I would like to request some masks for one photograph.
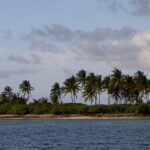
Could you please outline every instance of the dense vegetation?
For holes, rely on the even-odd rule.
[[[83,104],[58,104],[60,105],[54,104],[49,104],[51,103],[43,104],[37,104],[31,103],[33,104],[1,104],[0,107],[0,114],[13,114],[17,115],[34,114],[58,114],[67,115],[72,114],[91,115],[100,115],[111,114],[115,114],[142,115],[149,115],[150,113],[150,103],[144,104],[133,104],[135,105],[127,104],[121,104],[103,105],[95,105],[91,106]]]
[[[31,103],[28,101],[31,95],[31,91],[34,90],[29,81],[25,80],[19,85],[19,92],[15,94],[10,86],[4,87],[4,91],[0,94],[0,114],[17,114],[21,115],[28,114],[88,114],[118,114],[122,113],[137,114],[142,114],[149,115],[150,113],[149,92],[150,94],[150,81],[144,73],[138,70],[133,76],[123,74],[120,70],[115,68],[109,76],[102,77],[102,75],[96,75],[93,73],[88,73],[84,70],[80,70],[76,75],[72,76],[64,81],[63,85],[61,86],[56,82],[52,87],[50,91],[50,100],[44,97],[37,99],[33,99]],[[91,106],[84,104],[80,104],[76,103],[77,96],[79,92],[82,96],[85,102],[89,101],[91,104]],[[100,98],[102,93],[106,92],[108,96],[108,105],[101,104]],[[63,103],[61,97],[66,95],[70,93],[71,103],[67,104]]]

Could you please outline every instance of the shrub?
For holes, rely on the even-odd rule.
[[[32,106],[31,104],[32,110],[32,112],[30,113],[35,114],[46,114],[50,113],[50,105],[48,104],[33,104]]]
[[[16,105],[12,105],[8,111],[9,115],[10,114],[23,115],[31,113],[30,107],[28,105],[18,104]]]

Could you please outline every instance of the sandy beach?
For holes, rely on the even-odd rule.
[[[80,115],[76,114],[62,115],[45,114],[37,115],[32,114],[24,115],[13,115],[8,114],[4,115],[0,115],[0,120],[14,120],[19,119],[17,120],[28,119],[59,119],[74,120],[81,119],[79,120],[90,119],[92,120],[97,119],[150,119],[150,116],[141,115],[129,114],[107,114],[99,115],[101,114],[97,115]]]

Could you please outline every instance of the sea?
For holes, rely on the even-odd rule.
[[[131,120],[126,119],[120,120],[122,119],[92,120],[34,120],[0,120],[0,150],[150,150],[150,120],[142,119],[135,119]]]

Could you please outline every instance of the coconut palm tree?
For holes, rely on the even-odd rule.
[[[86,80],[86,71],[82,69],[82,70],[79,71],[76,75],[76,81],[80,86],[81,84],[81,88],[83,88],[85,84]]]
[[[135,83],[136,87],[135,85],[135,89],[137,92],[137,103],[141,103],[143,100],[144,96],[146,93],[146,91],[148,87],[148,80],[145,74],[143,74],[145,73],[141,71],[137,71],[134,75]]]
[[[105,76],[103,80],[103,84],[102,82],[103,86],[103,90],[106,91],[107,91],[108,99],[108,104],[110,104],[111,94],[112,93],[112,89],[110,85],[110,76]]]
[[[12,102],[13,98],[13,94],[12,89],[10,86],[6,86],[5,88],[4,86],[4,90],[1,94],[1,102],[7,103],[8,102]]]
[[[77,82],[76,83],[76,78],[73,76],[71,77],[70,78],[65,80],[64,85],[62,88],[62,91],[65,95],[70,94],[71,96],[72,103],[75,103],[75,99],[77,98],[77,94],[80,89],[80,88]]]
[[[50,94],[50,98],[52,103],[59,103],[61,98],[61,89],[59,83],[56,82],[52,87]]]
[[[121,94],[122,99],[126,100],[125,101],[125,103],[134,103],[136,96],[135,85],[135,81],[133,77],[133,76],[128,75],[124,75],[122,82],[123,81],[122,83],[123,87],[123,91],[122,89]]]
[[[13,91],[11,87],[10,86],[6,86],[5,88],[4,86],[4,94],[5,96],[8,100],[10,103],[13,99],[13,92],[11,91]]]
[[[95,76],[94,73],[91,73],[87,76],[85,86],[84,87],[82,96],[85,98],[85,101],[90,100],[91,102],[91,106],[92,104],[92,103],[95,99],[95,104],[97,104],[97,87],[96,83],[97,81]]]
[[[96,93],[92,88],[90,82],[89,82],[85,85],[82,96],[84,97],[86,103],[87,100],[89,100],[91,103],[92,106],[93,101],[97,99],[97,97]]]
[[[31,91],[35,89],[31,86],[31,85],[29,80],[24,80],[19,86],[20,91],[23,95],[23,97],[27,99],[28,101],[29,99],[29,98],[31,95]]]
[[[101,75],[97,75],[96,77],[95,75],[96,81],[96,89],[98,97],[99,103],[100,106],[100,96],[103,90],[103,86],[102,77]]]
[[[114,70],[112,72],[110,81],[109,85],[110,84],[109,86],[114,89],[113,90],[113,91],[111,95],[113,99],[114,97],[115,103],[118,103],[118,99],[119,101],[120,99],[122,104],[121,96],[122,84],[122,78],[123,76],[121,70],[120,70],[116,68],[114,68]]]

